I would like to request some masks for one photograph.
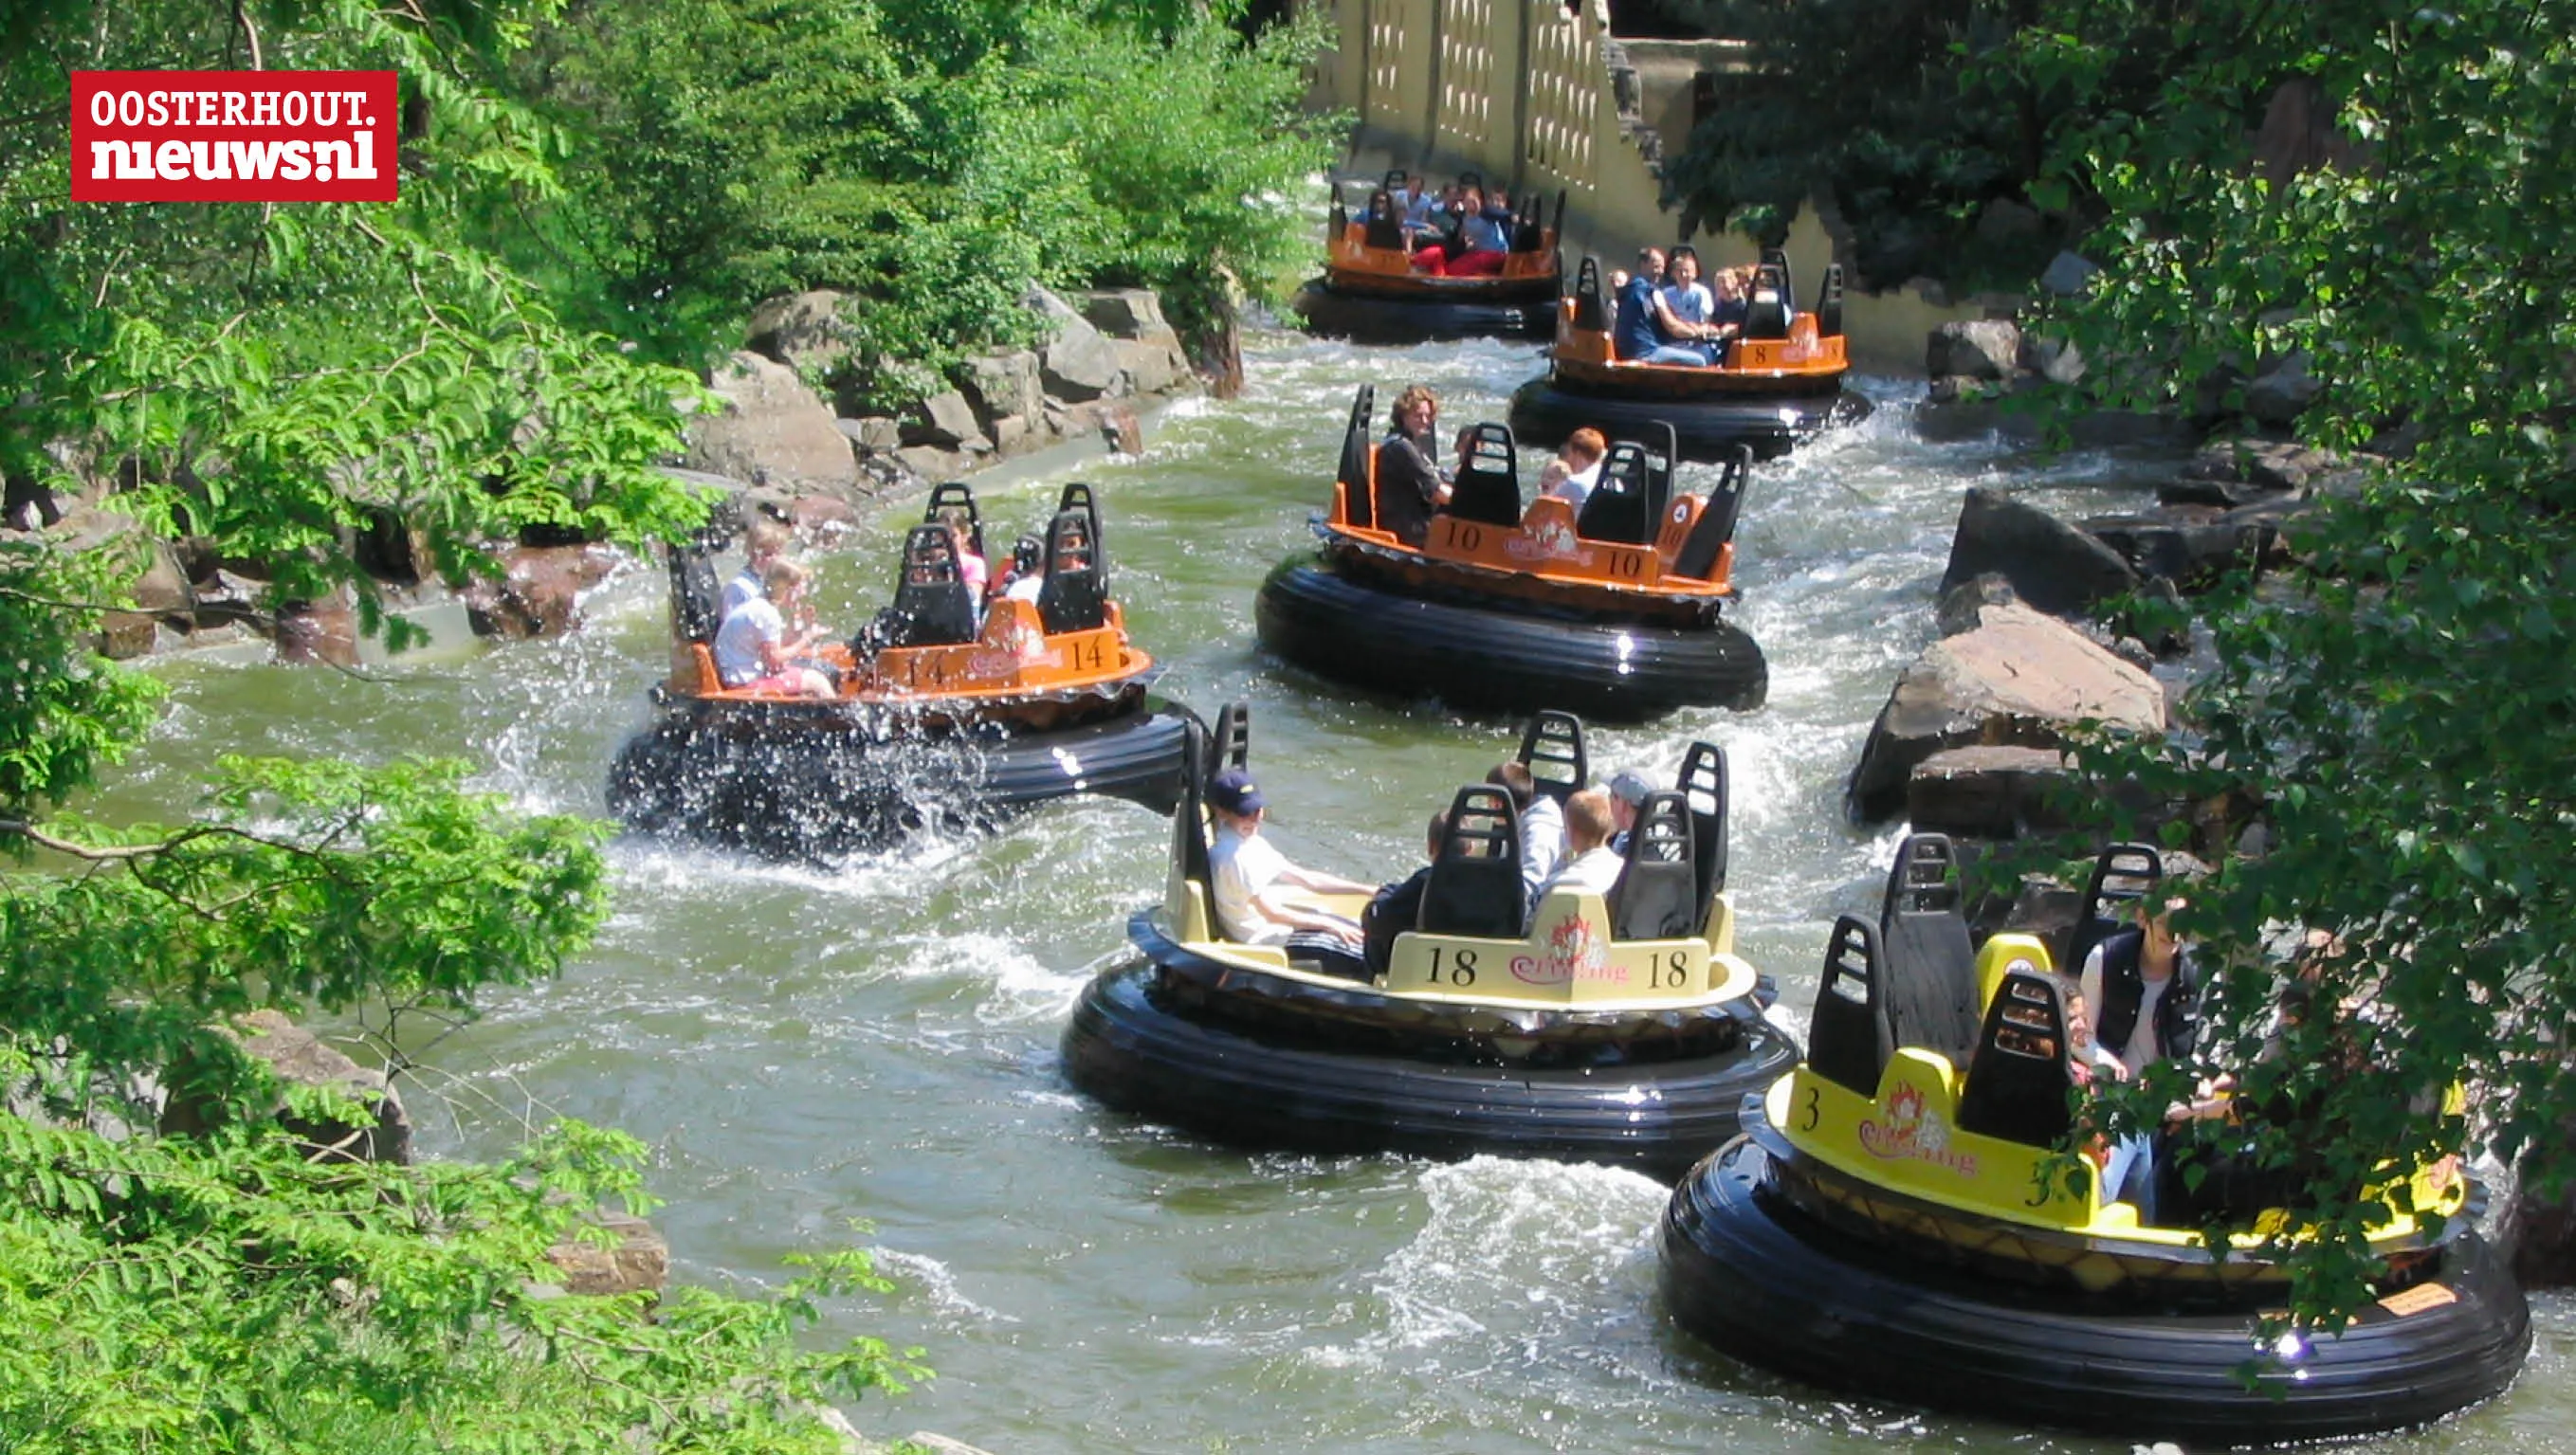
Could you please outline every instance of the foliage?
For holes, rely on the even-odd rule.
[[[403,1169],[304,1162],[278,1110],[317,1113],[318,1092],[280,1093],[214,1021],[253,1007],[455,1020],[483,988],[549,976],[583,948],[605,909],[596,827],[463,792],[459,765],[224,761],[187,824],[112,829],[63,811],[150,728],[152,685],[90,653],[88,638],[140,565],[130,532],[87,530],[0,542],[0,847],[0,1282],[0,1442],[17,1451],[832,1450],[838,1442],[807,1402],[894,1387],[913,1366],[873,1340],[807,1347],[825,1299],[872,1285],[863,1259],[832,1254],[770,1298],[683,1288],[648,1312],[637,1299],[539,1298],[544,1249],[602,1198],[638,1199],[640,1147],[570,1123],[539,1129],[509,1162]],[[514,266],[515,219],[563,195],[552,169],[564,136],[496,84],[512,52],[554,13],[544,0],[380,8],[350,0],[279,0],[228,7],[48,0],[6,8],[12,52],[0,86],[0,470],[75,493],[113,479],[115,510],[265,573],[273,606],[349,588],[366,631],[399,636],[351,555],[355,532],[398,517],[452,577],[493,568],[482,543],[544,525],[633,542],[693,527],[705,506],[653,468],[673,447],[694,380],[562,321],[585,295]],[[406,98],[402,202],[364,207],[74,206],[65,201],[69,71],[239,65],[255,54],[265,66],[398,70]]]
[[[1174,289],[1187,313],[1219,268],[1261,278],[1298,235],[1293,219],[1255,200],[1280,193],[1329,159],[1322,127],[1299,114],[1304,62],[1325,34],[1319,16],[1244,43],[1226,25],[1226,8],[1158,7],[1130,19],[1125,7],[959,1],[887,6],[864,0],[584,0],[540,36],[516,69],[534,103],[584,141],[562,160],[571,197],[543,213],[544,228],[598,277],[603,303],[625,315],[729,325],[761,297],[808,287],[842,290],[856,381],[886,404],[919,395],[966,356],[990,345],[1033,342],[1040,321],[1017,303],[1026,286],[1129,282]]]
[[[2107,102],[2051,156],[2052,176],[2100,196],[2108,219],[2087,245],[2106,271],[2071,321],[2087,351],[2144,358],[2117,380],[2139,404],[2170,404],[2219,368],[2302,349],[2325,391],[2301,426],[2320,445],[2392,452],[2355,499],[2328,501],[2296,534],[2301,570],[2272,590],[2239,594],[2211,618],[2220,663],[2188,704],[2196,735],[2159,748],[2093,753],[2089,766],[2195,802],[2230,794],[2261,805],[2273,846],[2196,888],[2183,926],[2228,964],[2202,1069],[2236,1070],[2254,1106],[2287,1109],[2297,1135],[2269,1137],[2269,1160],[2296,1166],[2323,1237],[2298,1250],[2302,1313],[2349,1307],[2368,1294],[2357,1231],[2381,1202],[2381,1168],[2422,1165],[2461,1146],[2471,1123],[2446,1103],[2445,1088],[2465,1081],[2494,1149],[2546,1183],[2565,1179],[2576,1098],[2565,1041],[2576,1012],[2576,814],[2566,766],[2576,750],[2576,678],[2565,667],[2576,615],[2562,584],[2576,555],[2575,332],[2564,305],[2576,274],[2576,2],[2422,8],[2344,0],[2167,11],[2114,0],[2061,0],[2000,64],[2045,68],[2084,97],[2113,94],[2127,36],[2149,20],[2169,27],[2172,79],[2143,106]],[[2286,178],[2256,171],[2238,117],[2286,82],[2322,98],[2348,159]],[[2273,1055],[2261,1043],[2293,972],[2260,946],[2284,925],[2336,937],[2293,961],[2317,1013],[2291,1023]],[[2132,1110],[2150,1114],[2175,1081],[2142,1092]]]
[[[2044,66],[1983,64],[2008,46],[2029,55],[2041,0],[1675,0],[1670,8],[1692,12],[1702,33],[1745,41],[1753,64],[1715,77],[1714,102],[1668,165],[1666,187],[1688,216],[1776,245],[1811,195],[1830,200],[1851,236],[1850,258],[1869,287],[1892,287],[1920,274],[1971,287],[2022,288],[2060,247],[2097,217],[2085,192],[2035,184],[2055,139],[2104,108],[2151,96],[2163,64],[2163,5],[2142,6],[2125,27],[2105,34],[2099,66],[2079,89]]]

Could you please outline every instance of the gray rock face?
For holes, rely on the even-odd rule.
[[[839,430],[830,409],[785,365],[753,353],[737,351],[715,374],[709,389],[725,402],[720,411],[699,417],[690,427],[685,467],[756,484],[770,484],[802,493],[855,493],[860,480],[851,443]]]
[[[1111,346],[1130,382],[1130,393],[1161,393],[1170,389],[1180,376],[1180,369],[1176,366],[1175,351],[1161,345],[1120,339],[1111,341]]]
[[[2053,383],[2070,385],[2080,381],[2085,374],[2085,362],[2079,349],[2070,339],[2025,334],[2020,343],[2018,361],[2020,366]]]
[[[826,371],[846,357],[850,347],[847,331],[836,316],[842,294],[831,290],[815,290],[767,299],[755,309],[747,329],[747,348],[793,368]]]
[[[2083,524],[2084,530],[2120,555],[2140,577],[2162,577],[2187,592],[2205,587],[2229,569],[2252,569],[2259,564],[2267,538],[2266,526],[2259,521],[2231,519],[2232,514],[2206,507],[2179,506],[2166,508],[2153,515],[2123,515],[2088,518]]]
[[[898,420],[883,415],[857,418],[836,419],[836,424],[846,438],[863,450],[891,450],[901,445],[901,427]]]
[[[1040,378],[1048,394],[1073,403],[1107,396],[1121,378],[1119,359],[1100,330],[1049,290],[1035,288],[1023,300],[1047,318],[1054,327],[1055,333],[1040,355]]]
[[[2301,350],[2286,354],[2245,386],[2243,396],[2246,413],[2258,422],[2277,427],[2290,425],[2316,399],[2325,386],[2309,372],[2307,354]]]
[[[224,1029],[250,1055],[266,1061],[282,1081],[339,1090],[367,1107],[377,1120],[373,1128],[287,1117],[282,1120],[304,1146],[308,1158],[317,1161],[369,1161],[408,1165],[412,1126],[396,1092],[381,1072],[365,1068],[272,1009],[250,1013]],[[164,1110],[161,1123],[164,1132],[190,1134],[210,1128],[211,1109],[174,1100]]]
[[[1975,630],[1982,622],[1985,610],[1991,607],[2017,604],[2020,599],[2007,578],[1998,573],[1986,573],[1944,589],[1936,604],[1936,627],[1940,636],[1947,637]]]
[[[2088,290],[2100,269],[2088,260],[2070,251],[2061,251],[2041,274],[2038,286],[2059,298],[2079,296]]]
[[[1974,231],[1979,240],[1988,243],[1999,243],[2035,234],[2042,226],[2042,218],[2036,210],[2010,199],[2000,198],[1988,201],[1980,211]]]
[[[903,418],[901,432],[904,445],[926,445],[977,452],[990,452],[992,442],[983,432],[974,410],[960,391],[948,390],[924,400]]]
[[[1847,788],[1846,805],[1856,821],[1877,822],[1904,810],[1913,767],[1943,749],[1974,746],[2063,747],[2068,729],[2088,720],[2119,730],[2162,733],[2167,724],[2163,689],[2150,675],[2121,660],[2067,624],[2027,606],[1990,606],[1975,630],[1937,641],[1901,675],[1873,728]]]
[[[2159,489],[2159,501],[2168,504],[2200,504],[2233,507],[2287,495],[2302,496],[2353,467],[2339,455],[2297,443],[2252,439],[2215,441],[2204,446],[2175,481]]]
[[[462,594],[476,634],[514,639],[548,638],[568,634],[580,626],[578,600],[580,592],[604,580],[617,563],[617,555],[604,545],[515,547],[504,553],[505,576],[499,581],[476,581]]]
[[[668,1284],[670,1252],[667,1242],[649,1223],[625,1213],[601,1210],[586,1220],[608,1232],[613,1240],[607,1247],[571,1238],[546,1251],[545,1257],[562,1273],[561,1285],[567,1293],[584,1296],[603,1296],[634,1292],[660,1293]]]
[[[1943,749],[1914,765],[1906,785],[1906,814],[1916,832],[1941,832],[1958,838],[2009,839],[2033,830],[2050,830],[2065,827],[2065,816],[2053,792],[2069,780],[2064,757],[2058,749],[1996,745]]]
[[[1944,592],[1984,574],[1997,574],[2006,578],[2022,600],[2039,610],[2065,616],[2088,616],[2101,602],[2133,590],[2138,580],[2136,572],[2117,553],[2079,529],[2010,496],[1973,487],[1965,494],[1949,563],[1939,588]]]
[[[1163,342],[1166,337],[1177,346],[1177,336],[1161,310],[1158,295],[1148,289],[1111,289],[1093,291],[1084,295],[1081,310],[1085,318],[1103,333],[1119,339],[1154,342]]]
[[[2006,319],[1943,323],[1928,337],[1926,373],[1932,377],[1957,376],[1981,380],[2009,380],[2013,375],[2017,364],[2020,334],[2018,326]]]
[[[1045,392],[1040,380],[1040,361],[1037,353],[1021,350],[969,359],[963,387],[985,431],[990,433],[996,421],[1006,416],[1037,417],[1044,410]]]

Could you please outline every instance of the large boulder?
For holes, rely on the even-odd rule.
[[[1161,345],[1120,339],[1112,341],[1111,346],[1130,382],[1132,392],[1140,394],[1159,394],[1168,390],[1185,375],[1177,349]]]
[[[584,1296],[608,1296],[636,1292],[661,1293],[668,1284],[670,1251],[666,1240],[644,1219],[602,1209],[586,1219],[591,1227],[605,1231],[606,1237],[575,1235],[547,1250],[545,1257],[561,1273],[561,1286],[567,1293]]]
[[[901,438],[903,445],[921,445],[988,453],[993,445],[980,426],[975,410],[960,391],[951,389],[929,397],[912,407],[901,420]]]
[[[1025,420],[1043,417],[1046,394],[1040,379],[1040,356],[1025,349],[968,359],[963,387],[986,433],[993,433],[999,420],[1015,416]]]
[[[2082,528],[2122,557],[2141,578],[2164,578],[2187,592],[2206,588],[2231,570],[2258,568],[2273,531],[2268,523],[2203,506],[2171,506],[2149,514],[2129,514],[2088,518]]]
[[[2243,397],[2246,414],[2260,424],[2276,427],[2289,427],[2323,390],[2325,385],[2311,374],[2305,350],[2295,350],[2274,361],[2245,386]]]
[[[1846,791],[1847,808],[1859,822],[1877,822],[1903,811],[1914,766],[1944,749],[1973,746],[2063,747],[2077,724],[2097,723],[2123,731],[2162,733],[2167,724],[2163,689],[2150,674],[2122,660],[2062,621],[2025,605],[1984,606],[1976,629],[1935,642],[1901,675],[1872,729]]]
[[[2355,467],[2341,455],[2298,443],[2257,439],[2231,439],[2205,444],[2175,480],[2159,488],[2159,501],[2168,504],[2196,504],[2235,507],[2285,496],[2303,497],[2352,472]]]
[[[757,484],[768,484],[802,493],[842,493],[858,499],[864,495],[851,442],[840,432],[831,409],[786,365],[750,352],[738,351],[713,375],[709,387],[723,402],[718,410],[694,420],[689,429],[690,446],[684,462],[687,468]]]
[[[408,1165],[413,1125],[385,1074],[363,1066],[272,1009],[249,1013],[222,1029],[250,1055],[266,1062],[281,1082],[339,1090],[367,1109],[376,1121],[372,1128],[328,1119],[307,1119],[281,1112],[280,1120],[299,1140],[311,1161],[370,1161]],[[160,1126],[165,1133],[195,1134],[212,1128],[220,1114],[215,1107],[173,1097],[163,1110]]]
[[[2083,531],[2015,497],[1977,487],[1966,491],[1941,589],[1945,591],[1986,574],[2003,575],[2024,602],[2042,611],[2070,617],[2090,615],[2103,601],[2135,590],[2139,576],[2119,554]]]
[[[580,623],[578,600],[581,592],[603,581],[620,560],[614,551],[603,545],[515,547],[501,555],[506,572],[500,581],[477,580],[463,594],[472,628],[479,635],[518,639],[555,637],[574,631]]]
[[[1122,378],[1120,362],[1108,339],[1087,319],[1049,290],[1033,287],[1023,302],[1047,319],[1053,334],[1040,355],[1040,377],[1047,394],[1069,402],[1083,402],[1109,395]]]
[[[359,661],[359,629],[353,603],[344,590],[322,599],[289,601],[279,605],[274,622],[273,655],[276,662],[292,664],[318,663],[338,667],[355,667]]]
[[[814,290],[767,299],[756,308],[748,325],[746,345],[750,350],[797,370],[824,373],[847,357],[851,346],[847,330],[836,315],[843,295],[831,290]]]
[[[2030,831],[2061,829],[2068,823],[2058,793],[2070,776],[2060,749],[2003,745],[1981,745],[1939,750],[1912,767],[1906,786],[1905,813],[1915,832],[1940,832],[1956,838],[2009,839]]]
[[[1112,338],[1165,345],[1177,349],[1181,341],[1160,308],[1158,295],[1147,289],[1110,289],[1091,292],[1083,296],[1082,313],[1095,327]]]
[[[1956,377],[1986,381],[2011,380],[2017,367],[2021,331],[2010,320],[1976,320],[1941,324],[1928,337],[1926,371],[1931,378]]]
[[[2040,275],[2039,286],[2045,291],[2057,297],[2075,297],[2087,292],[2099,270],[2097,265],[2071,251],[2060,251]]]

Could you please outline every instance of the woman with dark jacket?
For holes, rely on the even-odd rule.
[[[1449,477],[1433,463],[1438,458],[1436,396],[1418,383],[1400,392],[1390,411],[1391,432],[1378,448],[1376,459],[1375,519],[1379,527],[1390,532],[1406,545],[1418,547],[1426,540],[1431,512],[1449,499]]]

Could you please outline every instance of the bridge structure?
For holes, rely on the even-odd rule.
[[[1318,110],[1347,110],[1356,120],[1344,176],[1372,179],[1394,166],[1421,172],[1435,185],[1468,169],[1508,186],[1515,201],[1532,192],[1568,198],[1560,233],[1569,259],[1595,252],[1607,268],[1628,266],[1640,245],[1690,241],[1711,266],[1752,262],[1758,252],[1750,239],[1703,230],[1686,236],[1678,214],[1663,205],[1659,169],[1664,146],[1680,147],[1693,114],[1692,97],[1746,62],[1739,44],[1726,41],[1622,41],[1613,34],[1607,0],[1299,0],[1299,9],[1326,11],[1340,41],[1317,61],[1309,102]],[[1983,316],[1983,309],[1935,301],[1913,286],[1846,298],[1847,343],[1855,363],[1874,372],[1921,372],[1927,333],[1941,322]],[[1836,251],[1832,234],[1811,203],[1796,218],[1785,246],[1805,305]]]

